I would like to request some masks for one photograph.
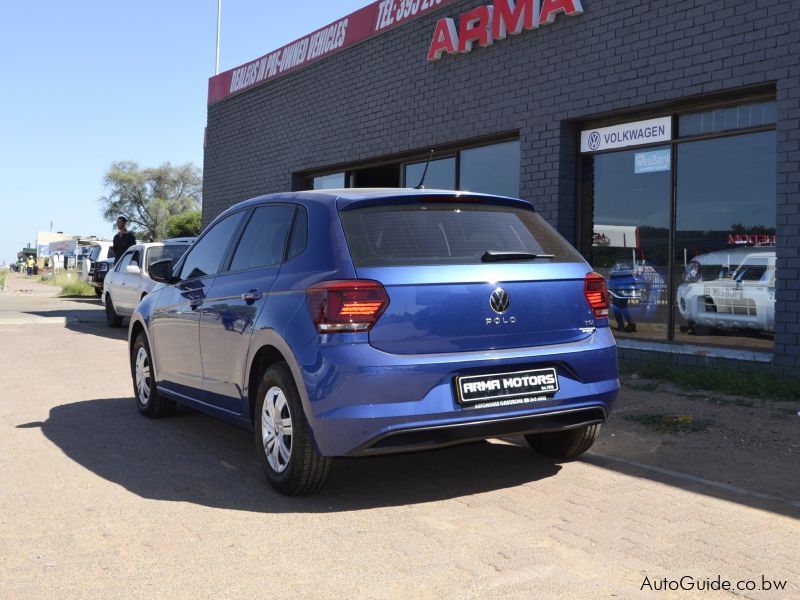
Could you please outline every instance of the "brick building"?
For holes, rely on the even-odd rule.
[[[649,2],[645,0],[389,0],[377,2],[287,46],[210,80],[204,172],[204,224],[233,203],[268,192],[337,187],[416,186],[431,148],[435,150],[426,185],[526,197],[607,278],[614,297],[613,311],[623,357],[636,358],[655,351],[692,364],[707,356],[772,364],[781,372],[797,373],[800,358],[800,1],[750,0]]]

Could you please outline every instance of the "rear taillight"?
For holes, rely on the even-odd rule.
[[[604,277],[597,273],[593,272],[588,274],[585,279],[584,288],[585,296],[596,318],[607,318],[609,309],[609,298]]]
[[[355,279],[322,282],[307,290],[307,301],[315,326],[320,333],[369,331],[374,325],[389,305],[389,299],[382,284],[376,281]]]

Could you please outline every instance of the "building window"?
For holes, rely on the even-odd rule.
[[[642,157],[643,151],[627,150],[586,157],[583,164],[583,175],[588,178],[589,189],[585,192],[584,202],[591,202],[593,209],[593,227],[591,244],[587,244],[584,254],[595,270],[606,277],[611,303],[611,322],[621,334],[645,339],[666,340],[669,319],[668,288],[670,207],[671,203],[671,170],[668,164],[660,170],[644,172],[636,166],[648,157]],[[648,153],[670,153],[669,146],[648,149]]]
[[[704,340],[711,342],[771,349],[774,330],[775,277],[776,185],[776,135],[774,130],[677,144],[675,247],[676,310],[675,319],[675,338],[683,341]]]
[[[460,190],[514,197],[519,197],[520,165],[520,144],[518,139],[499,143],[447,151],[451,154],[445,157],[437,156],[431,161],[424,183],[426,189]],[[419,159],[408,163],[392,162],[382,162],[336,173],[305,177],[301,180],[306,189],[323,189],[377,187],[416,187],[421,180],[427,160]]]
[[[776,143],[774,102],[755,102],[674,116],[679,137],[665,144],[584,155],[581,159],[580,243],[582,252],[596,270],[607,278],[611,301],[611,324],[618,336],[639,339],[688,342],[772,350],[774,333],[776,198]]]
[[[450,190],[457,189],[456,176],[456,158],[453,157],[431,160],[425,179],[424,187],[428,189],[439,189]],[[421,181],[427,161],[412,163],[404,165],[404,187],[416,187]]]
[[[519,140],[463,150],[460,154],[459,181],[459,189],[463,190],[514,197],[519,197],[520,163],[520,145]]]
[[[701,112],[690,113],[679,116],[678,121],[679,136],[683,137],[716,133],[734,130],[775,124],[777,117],[776,102],[770,101],[733,106]]]
[[[338,189],[345,188],[345,172],[339,172],[326,175],[318,176],[313,178],[313,190],[330,189]]]

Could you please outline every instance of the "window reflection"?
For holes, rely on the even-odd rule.
[[[775,287],[776,165],[775,131],[685,143],[678,146],[676,237],[676,339],[698,342],[771,349],[773,343]]]
[[[313,182],[313,190],[332,189],[340,189],[345,188],[345,172],[340,172],[321,176],[314,177]]]
[[[714,133],[773,124],[777,121],[777,113],[775,100],[767,102],[753,103],[701,112],[685,114],[679,117],[679,132],[682,137]]]
[[[487,193],[505,196],[519,197],[520,163],[520,145],[518,140],[508,142],[464,150],[460,154],[460,177],[459,188],[473,192]]]
[[[456,161],[454,157],[431,160],[425,179],[424,185],[426,189],[437,189],[452,190],[456,188]],[[404,176],[404,183],[405,187],[414,187],[418,185],[422,178],[427,162],[422,162],[405,165]]]
[[[667,284],[671,177],[669,147],[623,151],[592,156],[582,159],[584,217],[593,227],[583,235],[591,236],[591,245],[584,244],[584,251],[594,269],[606,277],[611,301],[610,320],[618,335],[647,339],[665,340],[667,336],[668,310]]]

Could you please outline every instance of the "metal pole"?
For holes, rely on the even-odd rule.
[[[221,18],[222,0],[218,0],[217,24],[216,45],[216,53],[215,70],[215,74],[219,74],[219,67],[220,45]]]

